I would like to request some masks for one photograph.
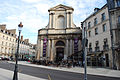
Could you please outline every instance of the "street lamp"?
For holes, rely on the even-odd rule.
[[[87,38],[86,27],[84,27],[83,24],[83,22],[81,22],[82,30],[83,28],[82,33],[82,38],[83,36],[82,43],[83,50],[84,58],[84,63],[83,61],[84,67],[84,80],[87,80],[87,49],[88,39]],[[85,26],[86,26],[86,22],[85,21]]]
[[[20,24],[18,26],[19,34],[18,39],[17,52],[16,54],[15,52],[15,58],[16,62],[15,67],[13,78],[13,80],[18,80],[17,71],[18,73],[18,60],[19,48],[20,35],[20,34],[22,30],[22,28],[23,26],[21,21]]]

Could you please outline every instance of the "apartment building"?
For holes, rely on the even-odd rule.
[[[112,56],[111,43],[110,28],[109,20],[108,9],[107,4],[106,4],[101,8],[95,8],[93,13],[82,22],[82,27],[85,27],[86,28],[88,43],[88,55],[87,53],[88,59],[88,65],[93,66],[109,67],[112,67]]]
[[[116,67],[116,68],[120,70],[120,0],[107,0],[108,7],[109,11],[110,21],[111,27],[110,25],[111,29],[111,31],[113,46],[112,45],[113,48],[113,52],[114,60],[114,64]]]
[[[16,39],[16,29],[9,29],[11,30],[6,29],[6,25],[5,24],[1,24],[3,25],[0,25],[0,57],[5,58],[9,58],[10,59],[15,58],[15,54],[17,51],[18,41],[17,43],[18,39],[17,37]],[[28,58],[32,59],[36,57],[35,56],[36,51],[34,47],[36,45],[34,45],[30,43],[29,44],[29,39],[24,39],[23,41],[23,36],[21,36],[19,48],[19,58],[22,59]]]
[[[6,29],[6,25],[5,24],[1,24],[0,27],[0,57],[7,58],[8,58],[12,57],[15,53],[15,48],[16,44],[15,46],[16,40],[16,29],[9,29],[11,30]]]
[[[35,56],[36,51],[33,44],[29,43],[29,39],[24,39],[23,41],[23,36],[21,36],[19,47],[19,59],[24,60],[32,59],[36,57]],[[18,39],[16,39],[16,51],[14,52],[17,52],[17,46],[18,42],[17,44]]]

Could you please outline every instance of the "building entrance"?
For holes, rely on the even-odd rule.
[[[65,45],[63,41],[57,41],[56,46],[56,62],[62,61],[63,58],[64,60],[64,47]]]
[[[64,48],[57,48],[56,51],[56,62],[58,62],[62,61],[63,58],[64,60]]]
[[[106,67],[109,67],[109,58],[108,54],[105,54],[106,63]]]

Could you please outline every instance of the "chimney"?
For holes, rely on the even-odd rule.
[[[9,29],[11,30],[6,30],[9,32],[13,34],[16,34],[16,29]]]
[[[6,24],[0,24],[0,29],[2,30],[6,30]]]
[[[27,43],[29,43],[29,39],[26,39]]]
[[[95,8],[94,11],[95,12],[99,11],[100,9],[99,8]]]
[[[25,43],[29,43],[29,39],[24,39]]]
[[[21,37],[21,41],[23,41],[23,34]]]

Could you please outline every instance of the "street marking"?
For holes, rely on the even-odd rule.
[[[49,74],[48,75],[48,80],[52,80]]]

